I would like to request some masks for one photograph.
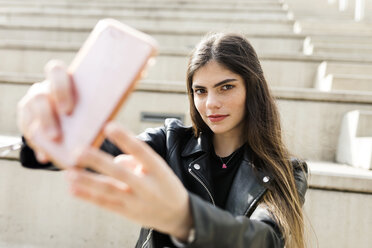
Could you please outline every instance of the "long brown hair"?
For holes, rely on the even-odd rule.
[[[242,35],[218,33],[207,35],[195,48],[190,58],[187,73],[187,88],[190,104],[190,112],[195,136],[199,136],[201,132],[212,134],[212,132],[202,119],[194,104],[194,97],[192,89],[193,77],[197,70],[213,60],[233,72],[240,75],[244,79],[246,94],[244,128],[244,136],[246,143],[253,152],[255,169],[263,171],[272,178],[272,182],[267,193],[262,200],[278,223],[283,235],[286,247],[291,248],[304,248],[304,224],[301,203],[295,184],[292,165],[289,158],[289,154],[282,140],[279,114],[274,99],[271,94],[264,76],[257,54],[246,38]]]

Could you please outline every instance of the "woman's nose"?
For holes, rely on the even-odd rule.
[[[208,94],[207,100],[206,103],[206,107],[209,109],[220,108],[221,106],[221,102],[219,98],[214,94]]]

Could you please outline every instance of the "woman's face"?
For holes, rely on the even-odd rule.
[[[243,78],[239,75],[227,69],[214,61],[210,61],[204,66],[200,68],[195,72],[193,77],[192,88],[194,96],[194,103],[202,119],[215,134],[222,134],[241,135],[245,113],[245,108],[246,92]]]

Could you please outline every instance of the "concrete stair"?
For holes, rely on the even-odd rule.
[[[303,1],[301,0],[285,0],[284,2],[290,6],[289,10],[296,14],[295,15],[296,19],[301,20],[312,20],[316,19],[335,20],[354,20],[355,16],[355,1],[325,0]],[[365,0],[364,9],[365,7],[364,16],[364,21],[371,22],[372,18],[370,14],[372,10],[372,0]],[[347,3],[345,7],[342,11],[340,9],[342,2]]]
[[[347,91],[372,92],[372,79],[371,64],[354,64],[332,63],[322,62],[318,67],[317,71],[317,75],[315,81],[315,88],[322,91],[346,90]]]
[[[328,62],[327,65],[327,71],[325,71],[329,74],[338,74],[357,75],[368,75],[372,76],[371,64],[362,64],[342,63],[336,63]]]
[[[372,92],[372,78],[371,76],[361,75],[362,76],[343,74],[335,74],[333,77],[332,89],[337,90],[346,90],[363,91],[367,91]]]
[[[333,34],[337,35],[346,33],[350,34],[361,35],[372,35],[372,28],[370,24],[362,22],[355,22],[351,20],[340,21],[312,20],[302,20],[298,22],[298,28],[296,31],[299,33],[312,33],[329,34],[327,35]]]
[[[325,39],[317,40],[316,36],[313,38],[308,37],[304,46],[304,52],[311,48],[311,51],[306,53],[309,55],[321,55],[338,54],[342,55],[346,57],[365,58],[370,58],[372,54],[372,44],[371,46],[372,35],[370,36],[356,36],[354,40],[346,39],[335,42],[338,36],[334,37],[329,35],[330,39]]]
[[[325,57],[324,61],[319,64],[314,81],[314,87],[319,90],[324,91],[340,91],[371,92],[372,86],[371,70],[372,65],[369,61],[372,54],[372,25],[368,20],[355,22],[353,18],[337,18],[331,15],[327,16],[322,14],[330,12],[329,8],[334,8],[325,1],[316,0],[317,6],[315,9],[306,9],[310,3],[303,1],[297,1],[288,0],[289,8],[296,12],[296,22],[294,26],[294,32],[306,35],[307,37],[304,42],[303,53],[311,57]],[[346,57],[359,60],[361,63],[350,63],[341,60]],[[329,57],[333,57],[331,62]],[[369,7],[365,9],[368,11]]]
[[[283,4],[278,1],[243,1],[231,3],[223,1],[217,3],[205,1],[202,2],[198,1],[191,2],[187,1],[164,1],[159,1],[155,4],[151,1],[88,1],[56,1],[52,2],[44,1],[9,1],[5,0],[0,2],[2,7],[20,8],[25,7],[27,8],[38,7],[42,8],[48,11],[54,8],[58,8],[62,10],[66,9],[83,8],[88,11],[96,9],[108,10],[117,9],[162,9],[179,10],[181,9],[191,11],[199,10],[200,11],[229,11],[233,10],[244,11],[248,11],[254,9],[264,11],[276,11],[283,8]]]
[[[296,112],[290,115],[286,114],[282,121],[286,123],[285,129],[292,130],[289,134],[288,142],[301,157],[312,159],[334,160],[338,132],[331,133],[332,140],[324,142],[321,137],[328,134],[321,119],[328,112],[314,114],[319,117],[314,121],[299,123],[296,118],[302,110],[296,107],[300,105],[309,112],[317,112],[318,106],[306,103],[310,101],[324,102],[324,109],[328,108],[343,97],[332,126],[335,130],[339,130],[343,111],[353,110],[356,106],[368,110],[364,103],[370,103],[371,96],[367,93],[362,96],[358,93],[348,95],[344,93],[321,93],[313,89],[318,66],[325,60],[324,56],[309,56],[301,55],[299,49],[304,40],[304,35],[296,35],[278,30],[274,34],[261,30],[259,34],[254,30],[250,30],[247,36],[252,38],[252,43],[257,49],[268,81],[274,90],[279,102],[288,109],[282,112]],[[14,106],[28,88],[30,83],[42,80],[42,68],[49,59],[56,58],[62,59],[68,64],[80,46],[90,29],[90,24],[80,22],[78,26],[66,23],[62,25],[53,24],[48,21],[66,18],[87,19],[101,14],[98,7],[101,3],[90,4],[87,13],[77,16],[78,6],[86,4],[81,2],[65,2],[60,3],[42,3],[43,8],[37,9],[38,4],[30,3],[24,5],[14,2],[7,18],[29,18],[33,16],[43,20],[48,20],[47,24],[42,25],[32,22],[11,22],[3,25],[1,30],[5,33],[10,31],[6,39],[0,42],[0,56],[8,59],[0,62],[0,67],[3,72],[0,76],[1,87],[8,92],[14,92],[12,100],[5,98],[7,102],[13,102],[9,106]],[[174,27],[155,28],[151,26],[144,29],[157,38],[162,46],[155,66],[149,69],[147,79],[140,84],[138,89],[132,96],[133,100],[132,104],[138,108],[127,107],[132,110],[119,116],[136,116],[136,120],[128,119],[124,117],[123,121],[131,123],[136,132],[140,132],[146,127],[160,124],[151,122],[143,118],[144,114],[169,116],[173,115],[184,116],[184,120],[189,123],[187,115],[187,103],[186,96],[180,88],[185,79],[185,71],[190,50],[203,34],[201,30],[194,28],[175,29]],[[316,149],[311,145],[300,149],[295,145],[303,134],[302,130],[308,130],[310,123],[315,124],[314,135],[311,131],[310,144],[321,143],[320,148]],[[102,8],[107,12],[120,10],[113,8],[114,4],[130,5],[135,13],[146,13],[147,7],[152,8],[148,3],[135,4],[131,2],[110,3],[108,8]],[[6,114],[7,109],[3,108],[4,116],[8,116],[9,121],[2,124],[4,134],[18,134],[14,125],[15,115]],[[358,59],[328,55],[327,59],[335,65],[346,62],[357,66],[363,63]],[[174,16],[168,9],[157,12],[153,12],[152,17],[158,16],[161,21],[167,20]],[[161,104],[167,97],[175,99],[175,109],[161,108],[169,104]],[[26,41],[21,35],[23,30],[29,30],[34,36]],[[273,4],[269,10],[274,6],[281,14],[285,13],[283,4]],[[193,19],[180,13],[187,13],[187,9],[179,10],[181,20],[185,21]],[[138,106],[135,102],[153,102],[149,105],[154,107]],[[260,6],[257,2],[249,2],[250,6],[254,3],[255,7]],[[188,7],[202,8],[199,4]],[[208,12],[213,19],[214,10]],[[263,20],[257,20],[258,24]],[[70,14],[67,9],[71,10]]]
[[[248,21],[244,22],[240,22],[210,21],[195,21],[171,20],[167,19],[159,20],[150,20],[132,17],[134,18],[120,18],[119,20],[137,29],[150,28],[156,30],[166,28],[179,28],[180,26],[184,28],[194,28],[199,31],[207,32],[208,31],[223,30],[238,31],[242,32],[251,31],[267,31],[274,30],[284,32],[289,32],[293,30],[293,22],[289,20],[283,21],[268,20],[264,22]],[[61,26],[71,26],[88,25],[92,27],[96,24],[98,20],[97,18],[85,19],[72,19],[68,18],[54,19],[46,19],[42,17],[35,16],[32,20],[33,25],[45,25],[45,23]],[[11,23],[17,25],[26,22],[29,18],[21,19],[23,18],[10,18],[0,17],[0,24],[2,25]]]
[[[6,37],[3,42],[6,41],[16,44],[22,44],[25,40],[37,42],[44,44],[46,39],[52,44],[76,44],[77,49],[87,37],[91,29],[87,26],[82,26],[72,30],[61,29],[57,26],[37,27],[31,26],[25,23],[19,26],[11,25],[7,26],[7,25],[0,26],[0,37]],[[251,32],[246,32],[245,34],[257,51],[269,53],[290,53],[296,52],[301,53],[305,36],[301,35],[297,35],[290,33]],[[177,49],[190,51],[205,34],[205,32],[197,32],[192,30],[166,29],[156,31],[149,29],[143,29],[143,31],[154,37],[160,45],[161,49]]]
[[[160,42],[160,54],[154,67],[149,68],[146,79],[142,80],[118,116],[118,120],[136,133],[142,132],[145,128],[162,125],[163,118],[175,116],[189,124],[188,101],[185,92],[185,74],[188,56],[192,48],[206,32],[213,30],[239,31],[246,35],[258,52],[265,74],[277,102],[281,115],[284,139],[293,154],[308,161],[310,172],[310,188],[307,195],[305,210],[315,231],[316,239],[307,228],[313,241],[317,239],[320,247],[368,247],[372,241],[368,232],[372,217],[369,209],[372,202],[372,172],[368,166],[363,169],[346,165],[349,161],[336,160],[338,154],[352,151],[350,142],[370,140],[371,119],[365,113],[372,112],[372,93],[368,89],[372,75],[372,60],[369,52],[372,36],[370,24],[350,22],[352,14],[349,10],[340,14],[334,4],[323,6],[326,0],[303,1],[293,0],[284,1],[266,0],[259,1],[185,0],[134,0],[83,1],[63,0],[56,1],[0,0],[0,147],[18,140],[20,134],[15,124],[16,104],[32,83],[43,80],[43,66],[51,58],[60,58],[68,64],[99,18],[111,16],[130,24],[155,37]],[[71,198],[68,194],[61,173],[28,170],[21,168],[18,161],[18,150],[0,156],[0,203],[0,247],[133,247],[137,238],[139,227],[110,213]],[[344,115],[359,112],[357,125],[349,143],[344,141]],[[316,86],[327,80],[332,84],[328,91],[324,91]],[[357,151],[368,157],[372,151],[367,149],[368,141]],[[343,24],[344,28],[338,28],[337,23]],[[314,241],[308,247],[315,247]]]
[[[372,111],[366,111],[355,110],[346,113],[343,118],[336,157],[336,161],[340,163],[345,163],[357,167],[365,169],[372,169],[372,129],[371,131],[372,123]]]
[[[369,210],[372,200],[372,176],[371,171],[350,167],[345,165],[326,162],[317,162],[309,161],[310,175],[309,180],[310,188],[307,194],[307,199],[304,207],[307,219],[311,222],[311,227],[308,226],[306,231],[310,240],[309,247],[340,247],[344,248],[357,246],[365,248],[369,247],[371,239],[366,228],[371,224],[372,216]]]
[[[170,10],[166,8],[162,9],[158,7],[155,10],[151,9],[127,7],[119,9],[102,9],[98,7],[95,9],[89,9],[81,13],[81,7],[77,8],[71,7],[63,9],[59,7],[55,8],[51,7],[47,9],[35,7],[31,7],[25,8],[21,6],[18,8],[0,8],[0,13],[5,16],[5,20],[30,18],[31,20],[37,16],[47,19],[59,19],[64,18],[77,19],[100,19],[109,17],[117,19],[124,18],[133,18],[160,19],[160,18],[178,20],[186,20],[191,19],[199,21],[202,20],[208,20],[233,22],[242,21],[276,20],[281,21],[288,20],[288,13],[279,6],[271,9],[252,7],[247,10],[233,9],[234,14],[233,15],[224,9],[222,10],[207,11],[202,8],[196,9],[197,11],[190,12],[187,8],[183,9]],[[203,11],[203,15],[200,15],[199,11]]]

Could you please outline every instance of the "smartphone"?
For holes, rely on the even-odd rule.
[[[103,140],[103,126],[116,115],[140,78],[150,59],[156,56],[157,50],[157,43],[153,38],[118,21],[111,19],[104,19],[99,21],[69,66],[68,71],[72,79],[77,101],[72,114],[68,115],[57,113],[61,125],[62,137],[61,141],[57,142],[48,139],[41,131],[36,134],[33,140],[35,144],[48,154],[52,162],[63,167],[67,167],[76,165],[79,153],[88,146],[99,147]]]

